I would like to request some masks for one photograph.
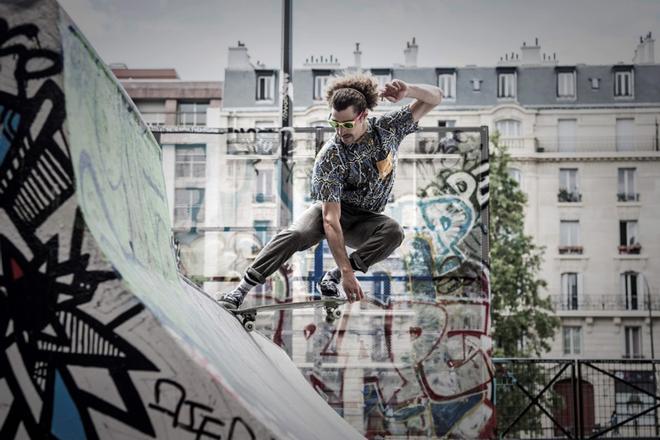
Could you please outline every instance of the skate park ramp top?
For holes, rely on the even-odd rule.
[[[0,6],[0,32],[3,38],[0,59],[0,106],[3,124],[0,136],[0,249],[2,260],[0,291],[0,330],[3,336],[0,357],[0,438],[234,438],[283,439],[362,438],[313,389],[285,353],[264,336],[246,333],[235,318],[202,292],[180,279],[170,244],[171,231],[159,147],[120,85],[69,18],[54,0],[3,2]]]

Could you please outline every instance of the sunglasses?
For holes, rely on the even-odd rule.
[[[359,114],[354,120],[342,122],[329,118],[327,121],[331,127],[336,128],[340,127],[348,129],[351,129],[355,127],[356,123],[356,121],[360,118],[361,114]]]

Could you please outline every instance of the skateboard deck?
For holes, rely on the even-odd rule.
[[[349,301],[346,298],[341,297],[337,298],[329,298],[300,301],[288,303],[280,303],[244,308],[240,308],[236,310],[228,310],[237,317],[247,331],[252,331],[254,328],[254,323],[259,312],[283,310],[291,310],[307,308],[317,308],[324,307],[326,312],[326,321],[330,323],[341,316],[341,312],[338,307]]]

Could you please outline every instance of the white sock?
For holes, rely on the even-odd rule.
[[[254,287],[259,284],[256,280],[247,273],[246,273],[238,286],[236,287],[235,291],[238,291],[244,296]]]

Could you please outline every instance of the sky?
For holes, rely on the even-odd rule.
[[[353,65],[355,43],[360,42],[363,67],[390,67],[395,64],[403,64],[405,43],[415,37],[419,47],[418,66],[437,67],[494,66],[505,53],[518,52],[524,40],[529,46],[538,37],[542,53],[557,54],[560,64],[612,64],[631,61],[640,36],[652,32],[655,39],[660,33],[660,0],[317,0],[293,0],[293,68],[301,67],[309,56],[337,57],[342,67]],[[281,55],[281,20],[282,0],[59,0],[62,6],[77,24],[106,63],[124,63],[130,68],[175,68],[183,80],[223,80],[227,61],[227,49],[240,41],[246,44],[252,63],[260,61],[270,68],[279,68]]]

